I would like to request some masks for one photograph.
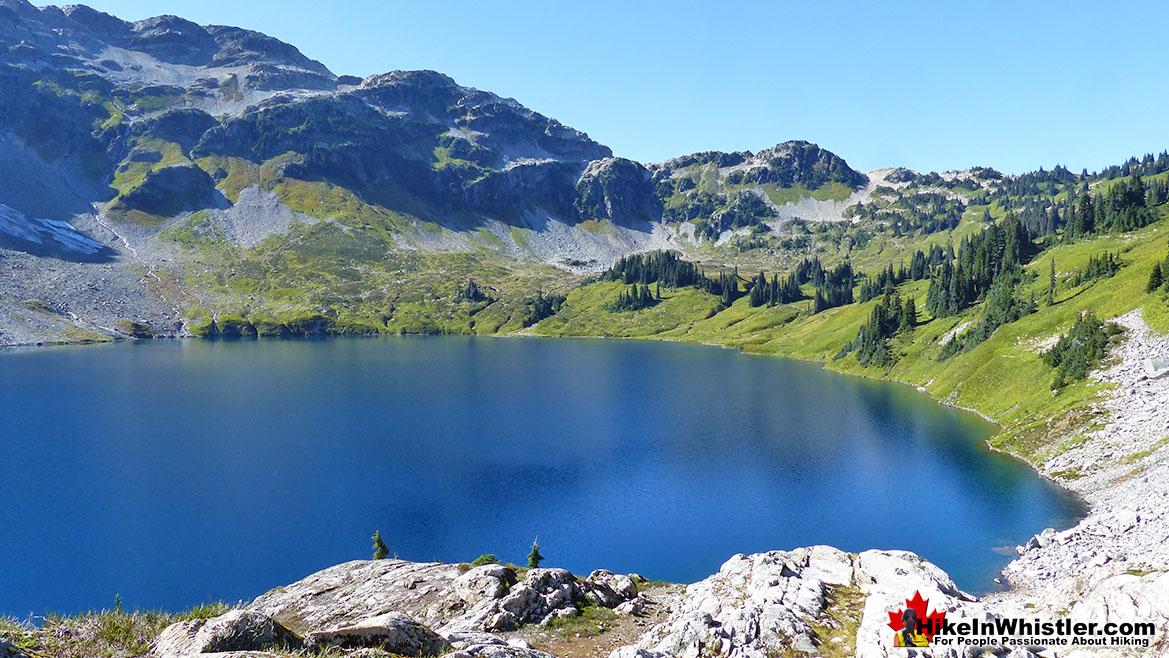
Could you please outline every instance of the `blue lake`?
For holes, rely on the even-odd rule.
[[[374,529],[402,559],[466,562],[485,552],[521,564],[536,535],[548,562],[581,573],[601,568],[690,583],[714,572],[731,555],[823,543],[849,550],[910,549],[941,565],[965,589],[984,592],[1009,557],[1004,551],[1049,525],[1067,526],[1083,511],[1077,500],[1011,458],[990,452],[983,443],[995,428],[975,416],[941,406],[908,387],[835,375],[812,364],[698,346],[654,342],[450,337],[396,337],[313,341],[164,341],[75,348],[49,348],[0,354],[0,530],[0,616],[111,607],[117,593],[128,607],[179,609],[208,600],[245,600],[338,562],[368,557]]]

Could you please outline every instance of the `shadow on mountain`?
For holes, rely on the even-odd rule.
[[[87,253],[75,251],[55,245],[48,245],[25,240],[0,232],[0,248],[26,253],[38,257],[51,258],[63,261],[77,263],[101,264],[113,262],[116,258],[116,252],[108,247],[101,244],[96,250]]]

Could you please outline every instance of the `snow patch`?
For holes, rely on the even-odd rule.
[[[81,234],[66,221],[38,218],[30,218],[18,211],[4,204],[0,204],[0,231],[18,239],[35,244],[50,247],[55,247],[73,253],[88,255],[96,254],[105,249],[103,245]]]

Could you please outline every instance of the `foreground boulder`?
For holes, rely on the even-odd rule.
[[[638,596],[638,590],[635,580],[629,575],[617,575],[607,570],[594,570],[586,580],[585,596],[598,606],[613,608],[633,599]]]
[[[209,619],[192,620],[171,625],[162,632],[156,640],[154,653],[159,658],[176,658],[201,654],[252,651],[272,649],[295,649],[302,646],[301,639],[297,635],[269,617],[256,612],[243,610],[232,610],[222,615]]]
[[[489,633],[479,632],[456,632],[447,636],[455,651],[445,655],[444,658],[555,658],[552,654],[534,649],[521,640],[506,641],[498,636]]]
[[[248,608],[275,619],[301,635],[357,625],[371,618],[395,611],[444,635],[459,632],[511,630],[526,624],[549,623],[555,619],[579,614],[578,605],[592,604],[612,608],[637,597],[637,586],[630,577],[599,570],[583,581],[564,569],[529,569],[520,578],[515,569],[502,565],[484,565],[465,570],[457,565],[409,562],[398,560],[353,561],[321,571],[293,584],[272,591],[256,599]]]
[[[519,647],[507,644],[497,644],[493,643],[476,645],[447,654],[443,658],[557,658],[551,654],[531,648]]]
[[[646,632],[635,645],[616,649],[610,658],[693,658],[719,656],[725,658],[766,658],[776,655],[820,655],[823,644],[834,643],[848,655],[871,658],[899,655],[892,647],[892,635],[887,626],[889,610],[895,609],[918,590],[934,609],[953,610],[973,600],[956,588],[947,575],[934,565],[910,553],[895,551],[867,551],[856,556],[824,545],[785,552],[777,551],[752,555],[736,555],[723,564],[718,573],[687,588],[685,596],[666,621]]]
[[[406,656],[434,656],[443,653],[451,647],[447,641],[423,625],[398,612],[391,612],[363,620],[355,624],[334,629],[309,633],[305,638],[305,647],[313,652],[335,647],[344,649],[365,648],[378,648],[393,653]]]
[[[167,658],[226,651],[257,658],[276,646],[299,647],[314,653],[339,650],[350,656],[393,654],[408,656],[444,655],[454,658],[552,658],[517,638],[507,640],[496,634],[581,614],[580,609],[592,605],[634,612],[643,601],[635,578],[597,569],[584,580],[563,569],[518,569],[502,565],[466,566],[379,560],[344,563],[263,595],[248,607],[213,619],[172,625],[159,638],[157,656]],[[716,574],[687,587],[684,594],[670,596],[656,620],[633,644],[615,649],[610,658],[744,658],[836,654],[870,658],[902,656],[903,649],[895,649],[888,616],[918,592],[932,609],[960,617],[986,613],[985,604],[960,591],[941,569],[914,554],[902,551],[868,551],[854,555],[824,545],[785,551],[733,556]],[[1120,610],[1120,594],[1083,604]],[[952,656],[945,649],[921,655]]]
[[[343,563],[318,572],[292,584],[272,590],[253,601],[249,608],[278,620],[289,628],[300,633],[350,626],[372,617],[391,612],[400,612],[429,627],[436,628],[460,615],[467,606],[453,585],[462,573],[456,564],[419,563],[386,559]]]
[[[572,616],[579,613],[574,603],[583,599],[585,590],[571,573],[563,569],[532,569],[525,574],[525,578],[515,586],[494,606],[485,626],[486,630],[512,630],[523,624],[546,622],[561,616]]]

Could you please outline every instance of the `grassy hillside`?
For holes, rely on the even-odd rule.
[[[1091,311],[1106,320],[1143,307],[1145,320],[1158,331],[1169,331],[1169,308],[1164,291],[1145,292],[1152,265],[1166,258],[1169,223],[1165,206],[1158,208],[1156,223],[1133,233],[1108,235],[1049,249],[1032,259],[1026,270],[1037,276],[1016,291],[1025,297],[1031,293],[1040,301],[1036,312],[999,328],[990,338],[973,349],[943,360],[939,358],[947,335],[978,320],[985,304],[978,304],[954,316],[934,319],[923,313],[919,325],[909,335],[898,335],[889,342],[896,359],[890,367],[862,366],[853,355],[833,360],[839,349],[854,337],[879,300],[851,304],[810,315],[808,302],[752,309],[745,295],[724,309],[715,296],[692,288],[663,291],[661,303],[638,311],[611,312],[606,308],[625,286],[617,282],[589,283],[570,292],[561,312],[528,330],[546,336],[616,336],[702,342],[763,354],[825,361],[828,369],[848,374],[887,379],[920,387],[944,402],[976,410],[1005,428],[992,442],[1037,464],[1061,450],[1060,441],[1071,441],[1094,422],[1088,403],[1098,395],[1099,385],[1083,380],[1052,393],[1054,370],[1043,361],[1041,353],[1085,312]],[[1103,252],[1118,252],[1122,266],[1115,276],[1076,284],[1074,275]],[[897,287],[900,295],[913,297],[922,309],[929,281],[909,281]],[[1057,282],[1053,305],[1044,305],[1051,259],[1056,263]]]

